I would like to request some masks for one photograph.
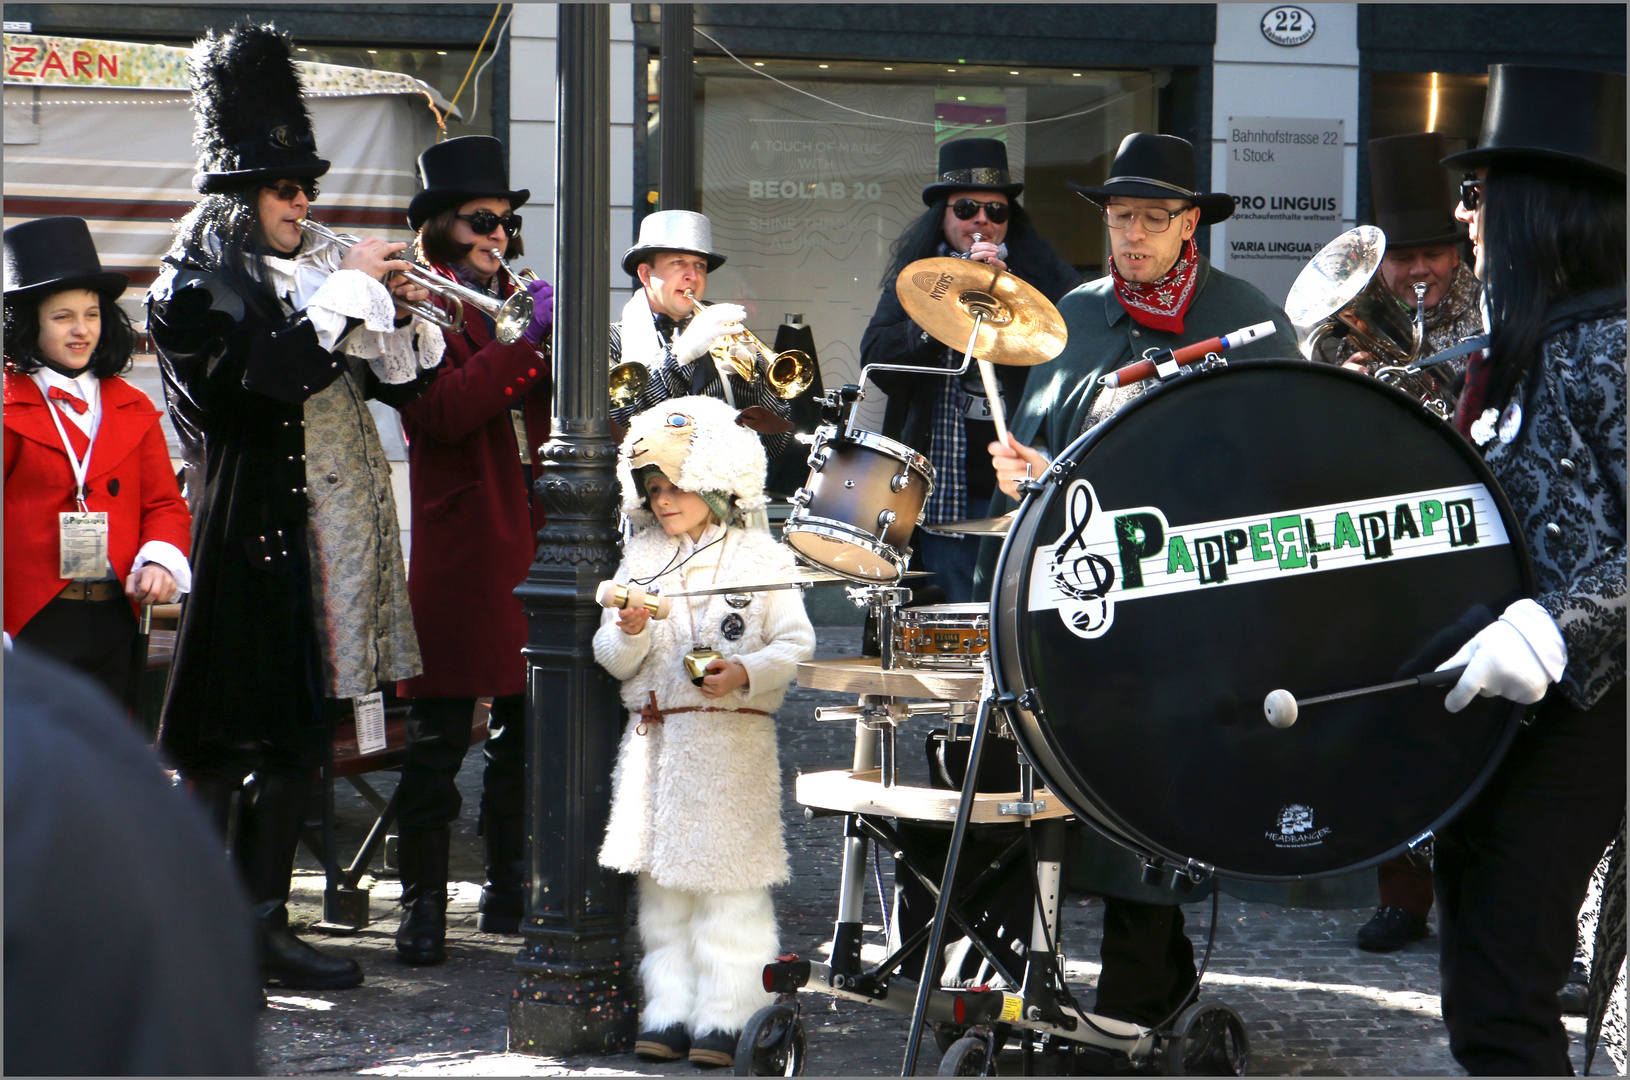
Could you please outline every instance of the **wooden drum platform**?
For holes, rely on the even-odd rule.
[[[956,790],[883,783],[880,767],[860,771],[834,770],[799,775],[795,787],[795,800],[802,805],[829,811],[952,824],[956,816],[961,794]],[[928,669],[882,669],[878,658],[855,657],[814,660],[798,664],[798,684],[807,688],[887,697],[976,702],[980,697],[984,677],[982,671],[951,671]],[[1018,812],[1021,792],[977,794],[970,819],[973,824],[996,824],[1070,817],[1070,812],[1048,790],[1037,788],[1035,800],[1046,808],[1029,814]],[[1010,805],[1009,813],[1002,813],[1004,803]]]
[[[802,774],[796,780],[795,799],[799,804],[825,810],[950,824],[954,821],[960,799],[958,790],[901,785],[889,786],[882,785],[880,768],[857,773],[839,770]],[[1019,793],[977,793],[970,820],[974,824],[1019,824],[1027,818],[1032,821],[1072,816],[1060,801],[1045,789],[1037,788],[1034,799],[1047,805],[1045,809],[1025,816],[1001,813],[1001,804],[1016,804],[1023,796]]]

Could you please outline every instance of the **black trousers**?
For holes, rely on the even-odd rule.
[[[1455,821],[1437,834],[1435,871],[1441,948],[1442,1006],[1454,1057],[1472,1075],[1573,1075],[1557,994],[1569,977],[1576,944],[1576,922],[1592,872],[1615,835],[1625,806],[1626,696],[1622,681],[1590,710],[1574,710],[1553,691],[1537,708],[1533,722],[1522,729],[1490,783]]]
[[[471,742],[475,698],[417,698],[412,701],[405,724],[407,743],[397,802],[398,824],[403,834],[445,828],[458,818],[463,800],[454,782]],[[482,832],[491,819],[516,818],[524,814],[525,710],[524,694],[493,698],[488,735],[484,746],[485,766],[480,817]]]
[[[133,701],[136,619],[129,602],[122,594],[111,599],[100,601],[53,598],[17,632],[17,639],[71,666],[96,680],[114,699],[121,710],[129,710]]]
[[[1147,903],[1105,896],[1104,928],[1100,951],[1102,965],[1093,1012],[1109,1018],[1150,1026],[1163,1022],[1181,1005],[1197,980],[1193,946],[1186,934],[1184,915],[1180,906]]]

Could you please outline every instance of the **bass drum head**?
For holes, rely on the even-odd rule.
[[[1356,373],[1300,361],[1246,361],[1151,390],[1058,455],[1065,473],[1023,505],[1002,551],[992,609],[993,664],[999,690],[1021,695],[1014,732],[1053,792],[1078,814],[1144,854],[1206,864],[1228,877],[1281,881],[1346,872],[1379,862],[1451,817],[1485,781],[1514,735],[1524,709],[1500,698],[1479,698],[1457,715],[1442,708],[1446,689],[1413,688],[1306,707],[1289,728],[1269,726],[1263,699],[1277,688],[1305,698],[1402,679],[1432,670],[1508,604],[1533,592],[1527,552],[1502,492],[1470,444],[1407,396]]]

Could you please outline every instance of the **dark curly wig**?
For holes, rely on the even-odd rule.
[[[7,369],[21,373],[31,373],[47,364],[38,349],[40,330],[39,310],[56,292],[15,299],[7,298],[4,304],[4,362]],[[128,316],[119,305],[117,293],[98,292],[102,318],[100,336],[87,367],[99,379],[121,374],[129,369],[136,342],[136,333]]]
[[[262,183],[251,182],[220,193],[205,195],[177,224],[172,246],[165,261],[211,271],[219,276],[259,315],[271,317],[281,313],[273,288],[263,277],[261,256],[277,253],[265,243],[259,219],[258,200]]]

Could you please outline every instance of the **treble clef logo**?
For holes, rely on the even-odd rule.
[[[1114,567],[1108,559],[1087,549],[1085,534],[1095,508],[1095,496],[1089,485],[1078,483],[1070,487],[1067,496],[1068,529],[1054,550],[1047,571],[1054,586],[1070,600],[1060,605],[1060,613],[1079,634],[1094,635],[1108,625],[1109,604],[1106,598],[1115,581]]]

